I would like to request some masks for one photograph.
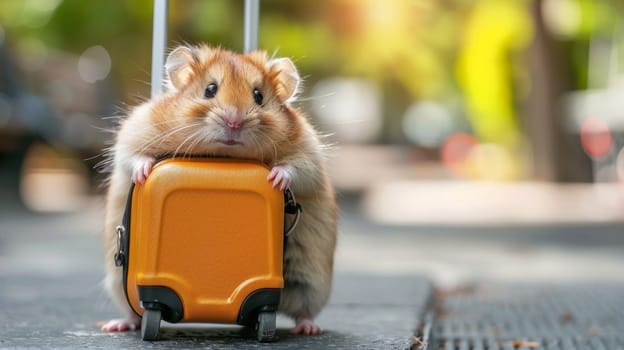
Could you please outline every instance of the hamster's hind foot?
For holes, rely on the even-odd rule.
[[[108,321],[104,321],[98,324],[98,326],[101,326],[101,330],[105,332],[113,332],[134,331],[140,329],[141,323],[141,319],[137,316],[133,315],[128,317],[124,319],[115,319]]]
[[[311,319],[305,318],[298,318],[296,322],[296,326],[290,331],[292,334],[305,335],[318,335],[322,332],[320,327],[314,323]]]

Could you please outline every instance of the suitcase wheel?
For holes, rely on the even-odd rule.
[[[276,312],[263,311],[258,313],[258,320],[256,325],[257,337],[258,341],[263,342],[269,342],[277,340],[275,335],[276,331]]]
[[[149,341],[158,340],[159,334],[160,325],[161,317],[161,310],[157,309],[146,309],[143,314],[141,324],[141,335],[143,340]]]

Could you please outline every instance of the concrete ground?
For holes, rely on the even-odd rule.
[[[252,334],[242,327],[223,325],[173,325],[163,324],[162,341],[155,343],[143,342],[137,332],[114,334],[103,333],[95,326],[98,321],[120,316],[105,295],[101,282],[103,277],[102,255],[98,230],[101,225],[102,203],[96,198],[82,211],[70,214],[40,215],[29,213],[5,202],[0,217],[0,349],[42,349],[91,348],[112,349],[171,348],[234,349],[270,348],[283,349],[409,349],[419,319],[432,292],[432,285],[428,279],[417,275],[380,274],[363,271],[346,271],[337,266],[333,293],[329,304],[317,320],[325,331],[321,336],[311,337],[292,336],[287,331],[293,325],[289,319],[278,317],[278,343],[258,344]]]
[[[337,267],[345,271],[365,271],[382,274],[394,273],[427,275],[439,287],[452,287],[476,281],[489,281],[529,283],[624,282],[624,222],[596,222],[576,223],[572,221],[555,223],[511,224],[500,218],[490,221],[486,225],[454,223],[450,225],[442,225],[438,222],[427,222],[423,219],[420,224],[403,225],[399,224],[389,225],[369,221],[365,203],[344,199],[342,207],[342,235],[337,255]],[[421,198],[423,205],[428,202],[426,198]]]
[[[137,333],[107,334],[100,332],[95,325],[97,321],[119,316],[104,295],[101,283],[103,275],[99,233],[102,216],[101,198],[92,198],[82,211],[66,214],[37,215],[23,210],[10,201],[0,202],[0,349],[33,348],[168,348],[243,349],[256,347],[311,349],[409,349],[434,284],[445,289],[476,282],[505,283],[545,283],[556,284],[624,281],[624,225],[613,223],[578,224],[544,224],[528,226],[509,225],[502,222],[484,227],[473,225],[452,226],[430,225],[402,226],[382,225],[368,221],[357,199],[344,195],[341,199],[341,234],[336,255],[334,290],[331,301],[318,320],[326,332],[318,337],[295,337],[288,334],[290,320],[278,319],[280,342],[272,344],[258,344],[240,327],[205,325],[164,326],[164,341],[152,344],[142,342]]]

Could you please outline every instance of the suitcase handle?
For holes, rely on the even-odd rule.
[[[258,38],[259,16],[259,0],[245,0],[244,21],[244,52],[247,53],[251,51],[257,50],[258,46]]]
[[[168,0],[154,0],[153,21],[152,63],[151,68],[151,98],[155,97],[163,92],[164,68],[165,50],[167,43]],[[247,53],[258,48],[259,5],[259,0],[245,0],[244,19],[244,52]]]
[[[168,7],[168,0],[154,0],[153,21],[152,57],[151,70],[151,98],[155,97],[163,92],[163,85],[165,50],[167,42],[167,29]]]

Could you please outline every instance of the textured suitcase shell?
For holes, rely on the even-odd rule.
[[[165,287],[174,292],[180,300],[182,310],[180,315],[162,316],[167,321],[234,323],[246,324],[242,310],[253,294],[259,294],[261,300],[263,291],[275,292],[283,287],[282,264],[283,247],[284,195],[273,188],[267,178],[269,169],[260,163],[236,161],[224,159],[192,158],[188,159],[167,159],[158,163],[144,184],[135,186],[131,192],[126,270],[124,274],[126,295],[131,306],[137,314],[143,315],[140,294],[146,295],[146,287]],[[246,308],[257,307],[256,302]]]

